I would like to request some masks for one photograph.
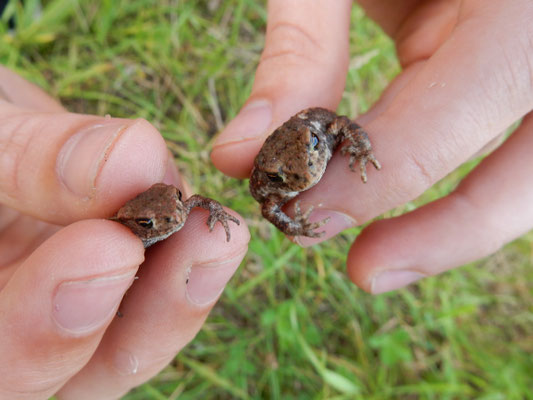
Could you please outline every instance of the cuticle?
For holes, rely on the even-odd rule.
[[[96,164],[96,167],[94,173],[94,178],[92,183],[92,187],[95,188],[97,187],[97,182],[101,174],[102,170],[114,148],[118,142],[122,137],[126,130],[132,126],[133,126],[138,122],[134,122],[131,126],[125,123],[118,127],[118,128],[101,153],[100,158]]]
[[[61,282],[56,286],[58,287],[65,284],[89,284],[93,282],[104,282],[108,281],[121,280],[130,277],[133,279],[135,277],[137,270],[126,270],[126,272],[116,274],[112,275],[104,274],[106,275],[96,275],[91,277],[87,277],[75,280],[66,280]]]
[[[229,263],[232,262],[240,257],[244,253],[246,253],[246,248],[244,252],[237,252],[233,255],[221,261],[213,260],[208,260],[203,262],[197,263],[192,263],[189,267],[190,270],[194,267],[199,267],[210,268],[208,264],[218,264],[215,266],[211,268],[217,268],[224,265]]]

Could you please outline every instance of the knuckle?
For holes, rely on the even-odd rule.
[[[30,367],[24,368],[16,368],[16,374],[8,372],[3,374],[3,381],[0,390],[0,398],[5,399],[19,399],[42,398],[47,398],[52,395],[59,387],[61,383],[65,381],[70,377],[71,372],[61,371],[54,362],[50,362],[48,365],[44,365],[42,370],[53,371],[57,372],[56,377],[50,374],[42,373]]]
[[[411,199],[416,198],[435,183],[436,179],[434,171],[427,167],[428,163],[413,154],[408,154],[405,160],[405,173],[403,173],[402,186],[407,189],[407,197]]]
[[[448,200],[453,203],[454,207],[459,210],[461,214],[469,216],[470,220],[475,221],[475,224],[470,224],[470,229],[472,229],[472,237],[476,238],[475,242],[476,258],[484,257],[497,251],[506,243],[516,236],[512,234],[508,231],[507,220],[501,218],[500,213],[495,213],[487,212],[486,206],[483,203],[476,199],[476,195],[465,189],[460,185],[457,189],[448,196]]]
[[[526,36],[527,44],[526,42],[524,53],[526,54],[525,69],[527,71],[526,80],[527,78],[526,89],[530,96],[533,92],[533,28],[529,27],[529,31]]]
[[[267,31],[267,44],[262,54],[260,62],[266,62],[281,59],[285,62],[291,62],[300,64],[312,62],[317,63],[322,57],[324,50],[319,41],[309,32],[304,28],[289,22],[279,22]]]
[[[0,124],[1,128],[0,135],[0,169],[1,173],[0,186],[0,192],[5,193],[16,193],[19,186],[19,177],[20,169],[24,162],[25,155],[30,144],[33,130],[26,118],[19,114],[4,117],[0,117]]]

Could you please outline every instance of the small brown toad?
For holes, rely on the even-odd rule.
[[[224,211],[221,205],[215,200],[198,195],[194,195],[182,202],[182,193],[175,186],[157,183],[128,202],[110,219],[121,223],[126,226],[137,236],[141,239],[146,248],[157,242],[165,239],[182,228],[192,208],[199,207],[206,209],[210,213],[207,222],[210,232],[218,220],[225,229],[227,242],[231,238],[228,220],[240,225],[239,220]]]
[[[295,215],[292,219],[282,211],[283,205],[303,191],[308,190],[320,181],[336,148],[346,141],[345,145],[341,147],[341,153],[350,155],[349,168],[355,172],[355,163],[359,162],[360,175],[363,182],[367,182],[366,165],[370,161],[378,171],[382,167],[373,154],[371,144],[365,130],[345,116],[337,116],[334,112],[321,108],[310,108],[300,112],[292,117],[267,138],[255,160],[250,180],[250,190],[253,197],[260,203],[263,216],[284,233],[291,236],[299,236],[320,237],[325,233],[313,231],[325,224],[328,219],[317,222],[308,222],[312,207],[302,214],[298,201],[295,205]]]

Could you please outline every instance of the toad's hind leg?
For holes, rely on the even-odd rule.
[[[324,231],[320,232],[315,232],[315,228],[316,229],[326,224],[330,220],[330,216],[320,221],[314,222],[310,222],[309,218],[314,208],[313,206],[309,207],[306,212],[302,214],[300,206],[300,200],[295,202],[294,211],[295,209],[295,221],[302,226],[302,230],[305,232],[301,234],[303,235],[316,238],[322,237],[325,233]]]
[[[183,203],[190,210],[195,207],[200,207],[209,211],[209,216],[207,222],[210,231],[212,231],[217,221],[221,223],[226,233],[226,241],[230,242],[231,236],[230,229],[228,223],[228,221],[234,222],[235,224],[240,225],[240,221],[236,218],[225,211],[224,210],[220,203],[212,199],[197,195],[193,195]]]
[[[315,232],[315,230],[328,222],[330,218],[315,222],[310,222],[309,217],[314,207],[311,207],[303,214],[298,200],[295,204],[295,215],[293,219],[284,213],[279,203],[266,201],[268,202],[263,203],[262,210],[263,216],[284,233],[290,236],[304,236],[318,238],[323,236],[326,232]]]

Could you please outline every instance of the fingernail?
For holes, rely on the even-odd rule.
[[[139,365],[139,361],[135,355],[128,351],[123,349],[118,349],[115,354],[113,364],[115,368],[119,374],[124,376],[136,374],[138,371]]]
[[[59,154],[57,162],[57,168],[58,174],[65,186],[74,193],[81,196],[88,196],[90,192],[95,186],[95,181],[99,171],[108,156],[113,144],[127,126],[121,121],[107,121],[103,120],[98,123],[89,127],[84,128],[69,138],[63,146]]]
[[[125,292],[129,287],[133,281],[135,273],[131,271],[123,274],[107,277],[103,277],[79,281],[64,282],[60,284],[55,294],[53,301],[53,317],[57,324],[63,329],[75,334],[81,334],[90,332],[98,328],[110,319],[114,314]]]
[[[197,264],[192,266],[189,273],[186,289],[187,295],[190,301],[196,305],[205,305],[210,303],[219,297],[227,283],[239,266],[245,253],[224,262],[202,264]]]
[[[371,294],[378,294],[383,293],[401,288],[411,283],[415,282],[424,277],[424,275],[418,272],[407,270],[392,270],[388,271],[384,271],[372,278],[371,287]]]
[[[214,147],[230,143],[239,142],[249,139],[257,138],[265,134],[272,121],[272,105],[267,100],[256,100],[247,104],[231,122],[226,127],[215,140]]]
[[[314,238],[303,236],[294,237],[294,242],[303,247],[307,247],[326,240],[338,234],[339,232],[357,225],[357,222],[349,216],[341,212],[324,209],[315,209],[312,213],[309,219],[312,222],[317,222],[329,218],[329,222],[314,231],[318,232],[325,231],[325,235],[319,238]]]

